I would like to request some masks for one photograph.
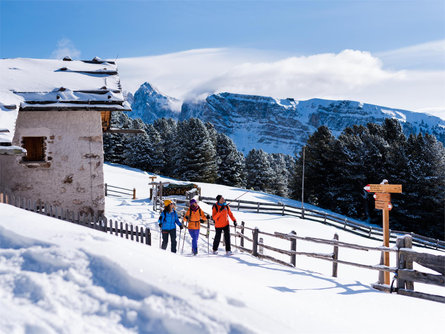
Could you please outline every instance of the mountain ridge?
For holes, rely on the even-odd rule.
[[[406,134],[429,133],[435,135],[440,142],[445,143],[445,121],[438,117],[432,115],[348,100],[331,100],[316,98],[299,101],[293,98],[280,99],[267,96],[251,95],[223,92],[209,95],[203,100],[189,100],[183,101],[179,110],[180,101],[162,94],[148,83],[144,83],[134,95],[132,106],[133,112],[128,115],[133,118],[140,118],[149,123],[153,122],[156,118],[173,118],[177,120],[185,120],[193,117],[214,124],[215,128],[232,138],[239,150],[246,154],[253,148],[260,148],[269,153],[279,153],[294,154],[299,151],[311,134],[320,126],[326,125],[336,137],[347,127],[372,123],[381,124],[387,118],[394,118],[400,121]]]

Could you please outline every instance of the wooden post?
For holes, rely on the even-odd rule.
[[[384,209],[383,211],[382,209],[383,217],[383,242],[384,240],[383,246],[388,247],[389,247],[389,211],[388,209]],[[384,252],[384,265],[389,267],[390,263],[389,252]],[[385,270],[384,277],[384,282],[385,286],[390,284],[390,273],[386,271]]]
[[[338,260],[338,247],[336,244],[334,247],[333,253],[333,257],[334,263],[333,261],[332,275],[333,277],[337,277],[338,263],[334,261],[337,260]],[[334,240],[339,240],[339,237],[337,233],[335,233],[334,236]]]
[[[258,256],[258,236],[259,230],[256,226],[255,229],[252,231],[253,235],[253,241],[252,252],[253,256]]]
[[[282,212],[282,216],[286,215],[285,214],[285,206],[283,203]]]
[[[123,224],[124,223],[120,222],[120,237],[123,238]],[[117,233],[116,231],[116,235],[119,235]]]
[[[136,198],[136,190],[137,189],[133,188],[133,200],[137,199]]]
[[[151,233],[149,228],[146,228],[145,231],[145,242],[147,245],[151,245]]]
[[[240,200],[238,200],[238,211],[240,211]]]
[[[396,241],[397,252],[396,255],[396,263],[397,269],[405,269],[405,261],[404,257],[401,253],[400,255],[400,250],[401,248],[405,248],[404,244],[404,240],[405,241],[403,237],[398,237]],[[405,280],[401,279],[399,276],[397,279],[397,289],[404,289],[405,287]]]
[[[108,222],[105,216],[104,219],[104,232],[107,233],[108,233]]]
[[[139,242],[139,227],[137,226],[135,226],[135,238],[136,242]]]
[[[105,196],[107,196],[107,183],[105,183]]]
[[[258,247],[259,245],[258,249],[258,253],[261,255],[263,255],[264,251],[263,244],[264,243],[263,238],[259,238]]]
[[[257,206],[257,213],[259,213],[260,208],[260,204],[258,201]]]
[[[412,248],[412,236],[410,235],[405,235],[404,238],[404,247],[407,248]],[[406,289],[409,290],[414,290],[414,282],[412,281],[406,281]],[[413,269],[413,260],[411,259],[407,259],[405,268],[408,269]]]
[[[241,234],[243,235],[240,239],[240,246],[243,247],[244,247],[244,229],[245,223],[243,220],[241,223]]]
[[[128,223],[125,223],[125,236],[127,240],[128,238]]]
[[[297,246],[297,241],[296,239],[292,239],[290,240],[291,244],[290,250],[294,252],[296,252]],[[290,257],[291,259],[291,263],[295,268],[296,264],[296,254],[292,254]],[[296,232],[294,231],[292,231],[289,233],[296,236]]]

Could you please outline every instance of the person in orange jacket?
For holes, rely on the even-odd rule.
[[[197,255],[198,251],[198,242],[200,230],[200,224],[205,222],[207,220],[204,213],[198,205],[197,201],[194,199],[190,199],[190,207],[187,211],[185,215],[185,219],[188,223],[188,227],[189,233],[192,238],[192,249],[193,255]]]
[[[230,208],[221,194],[216,197],[217,203],[213,204],[212,213],[212,217],[215,223],[215,227],[216,233],[213,244],[213,253],[217,254],[222,232],[224,231],[225,246],[226,250],[226,254],[231,255],[230,230],[228,217],[230,217],[233,222],[235,227],[237,226],[236,220],[232,213]]]

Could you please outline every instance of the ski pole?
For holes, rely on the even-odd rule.
[[[185,241],[186,232],[185,231],[187,229],[188,225],[189,224],[187,224],[184,229],[184,235],[182,246],[181,253],[182,255],[183,253]]]
[[[248,190],[233,200],[228,203],[231,204],[236,201],[243,196],[249,192],[251,191],[249,190]]]
[[[208,252],[208,256],[210,253],[209,246],[210,230],[210,219],[208,215],[207,218],[207,238]]]

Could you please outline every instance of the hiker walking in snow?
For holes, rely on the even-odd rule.
[[[182,231],[183,226],[180,222],[177,213],[174,209],[174,203],[170,200],[165,200],[164,205],[165,207],[158,220],[159,226],[162,230],[162,244],[161,248],[165,250],[167,247],[169,234],[170,235],[171,247],[171,252],[176,253],[176,225],[178,225]]]
[[[191,199],[190,203],[190,207],[187,211],[185,215],[185,219],[188,223],[188,230],[190,235],[192,239],[192,251],[195,256],[198,252],[198,242],[200,230],[200,224],[205,222],[207,220],[204,213],[198,205],[197,201],[195,199]]]
[[[224,236],[226,252],[228,255],[232,254],[231,250],[229,221],[228,217],[230,217],[233,222],[235,227],[237,226],[236,220],[232,213],[230,208],[221,194],[216,197],[217,203],[213,204],[212,213],[212,217],[215,223],[215,227],[216,233],[214,240],[213,247],[213,253],[216,254],[218,249],[222,232],[224,232]]]

